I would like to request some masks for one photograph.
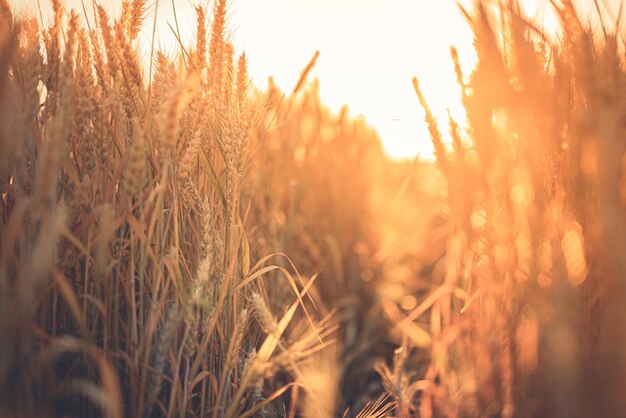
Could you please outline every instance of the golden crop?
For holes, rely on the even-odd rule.
[[[14,16],[9,2],[0,0],[0,416],[219,417],[549,417],[626,416],[626,333],[620,319],[626,317],[626,76],[620,26],[591,29],[576,13],[571,1],[554,2],[562,27],[557,38],[547,37],[508,0],[498,8],[481,1],[466,17],[474,32],[478,63],[471,74],[462,74],[455,49],[450,51],[468,121],[447,120],[452,144],[447,144],[416,79],[413,84],[435,147],[438,165],[387,161],[375,131],[345,109],[334,115],[320,102],[317,81],[307,81],[319,53],[314,54],[292,92],[282,93],[271,81],[263,91],[250,84],[245,53],[237,54],[228,37],[226,0],[218,0],[211,12],[196,6],[196,41],[173,58],[153,48],[141,54],[138,36],[148,6],[145,0],[124,1],[121,15],[112,19],[101,6],[89,19],[64,9],[60,0],[53,0],[54,22],[44,29],[37,19]]]

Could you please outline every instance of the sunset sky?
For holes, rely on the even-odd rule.
[[[432,149],[423,120],[423,112],[419,106],[411,85],[411,77],[417,76],[427,99],[446,133],[447,108],[461,122],[464,117],[449,51],[451,44],[457,47],[463,69],[468,75],[475,60],[471,33],[454,0],[317,0],[232,0],[229,7],[231,36],[237,52],[246,51],[251,76],[258,87],[265,88],[269,76],[273,76],[278,86],[285,90],[293,88],[301,71],[316,50],[321,52],[312,76],[319,78],[321,100],[334,111],[348,103],[352,115],[363,115],[379,132],[386,151],[391,157],[412,158],[417,154],[426,159],[432,158]],[[167,22],[174,26],[172,0],[158,0],[158,45],[167,52],[176,53],[177,47]],[[193,43],[195,25],[192,0],[175,0],[175,5],[183,40]],[[546,0],[527,0],[521,2],[528,14],[542,20],[546,29],[554,28],[555,20]],[[148,2],[148,14],[142,37],[145,44],[150,45],[151,27],[157,3],[153,0]],[[18,9],[37,11],[37,0],[10,0]],[[593,0],[577,2],[582,15],[592,15],[594,10]],[[620,0],[602,0],[603,4],[615,14]],[[66,0],[66,6],[82,12],[81,0]],[[115,16],[121,2],[102,2]],[[49,19],[49,2],[42,0],[41,8],[44,19]],[[200,4],[211,10],[213,2],[200,0]],[[472,0],[459,1],[471,9]],[[84,0],[89,14],[92,0]]]

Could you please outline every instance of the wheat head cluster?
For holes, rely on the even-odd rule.
[[[626,282],[626,74],[619,18],[612,22],[598,9],[599,27],[583,21],[570,0],[551,2],[561,22],[558,34],[550,37],[523,15],[516,1],[476,2],[473,12],[460,7],[474,33],[478,63],[470,74],[463,74],[455,48],[451,56],[467,121],[447,120],[449,135],[443,135],[416,78],[412,83],[436,152],[437,164],[390,162],[384,155],[376,132],[346,109],[335,115],[320,102],[318,82],[307,78],[319,55],[315,53],[292,91],[284,93],[271,81],[263,90],[251,85],[245,53],[238,54],[229,38],[227,0],[216,0],[210,9],[196,5],[195,42],[186,46],[173,26],[179,52],[174,56],[140,44],[145,17],[152,5],[144,0],[126,0],[118,17],[95,3],[92,12],[65,10],[61,0],[52,0],[53,19],[46,28],[39,19],[15,14],[8,0],[0,1],[0,416],[13,417],[361,417],[626,417]]]

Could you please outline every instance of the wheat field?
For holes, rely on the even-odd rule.
[[[93,17],[64,7],[61,0],[51,0],[54,20],[46,26],[35,16],[17,15],[9,0],[0,0],[0,417],[40,417],[370,417],[626,417],[626,223],[626,61],[619,20],[590,24],[568,0],[551,1],[559,19],[559,34],[552,36],[523,14],[516,1],[476,1],[474,9],[459,8],[473,32],[478,64],[464,74],[454,47],[449,55],[468,120],[436,120],[417,79],[413,79],[416,101],[420,106],[433,144],[437,162],[388,160],[375,129],[347,110],[333,113],[320,100],[319,82],[309,76],[320,54],[315,52],[293,89],[283,91],[270,79],[267,86],[252,85],[246,56],[229,41],[228,1],[195,6],[195,42],[186,45],[179,35],[176,55],[138,42],[149,3],[144,0],[126,0],[117,17],[98,5]]]

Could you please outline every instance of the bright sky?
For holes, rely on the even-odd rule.
[[[451,44],[457,47],[464,72],[469,73],[475,61],[470,28],[453,0],[231,0],[229,8],[231,35],[237,52],[246,51],[251,76],[258,87],[265,87],[269,76],[273,76],[278,86],[287,91],[293,88],[302,70],[317,49],[321,52],[312,76],[320,78],[320,97],[335,112],[348,103],[352,115],[362,115],[378,130],[388,155],[397,158],[411,158],[419,153],[422,158],[431,159],[434,153],[423,120],[424,116],[411,85],[411,77],[417,76],[423,91],[440,123],[442,132],[447,133],[447,108],[462,123],[465,116],[459,99],[460,94],[449,53]],[[208,10],[212,8],[213,0],[174,0],[183,39],[192,43],[195,26],[192,6],[198,2]],[[176,44],[166,23],[174,25],[172,0],[158,0],[158,43],[168,52],[176,51]],[[545,19],[546,29],[555,24],[546,0],[520,0],[529,15]],[[142,36],[148,45],[157,0],[150,0],[149,14]],[[37,10],[37,0],[10,0],[17,8]],[[591,15],[594,8],[592,0],[579,0],[579,9],[583,15]],[[116,15],[121,1],[100,1]],[[82,11],[81,0],[66,0],[67,7]],[[620,0],[599,0],[615,12]],[[45,19],[49,5],[48,0],[41,0]],[[471,9],[472,0],[459,0]],[[91,0],[84,0],[90,10]]]

